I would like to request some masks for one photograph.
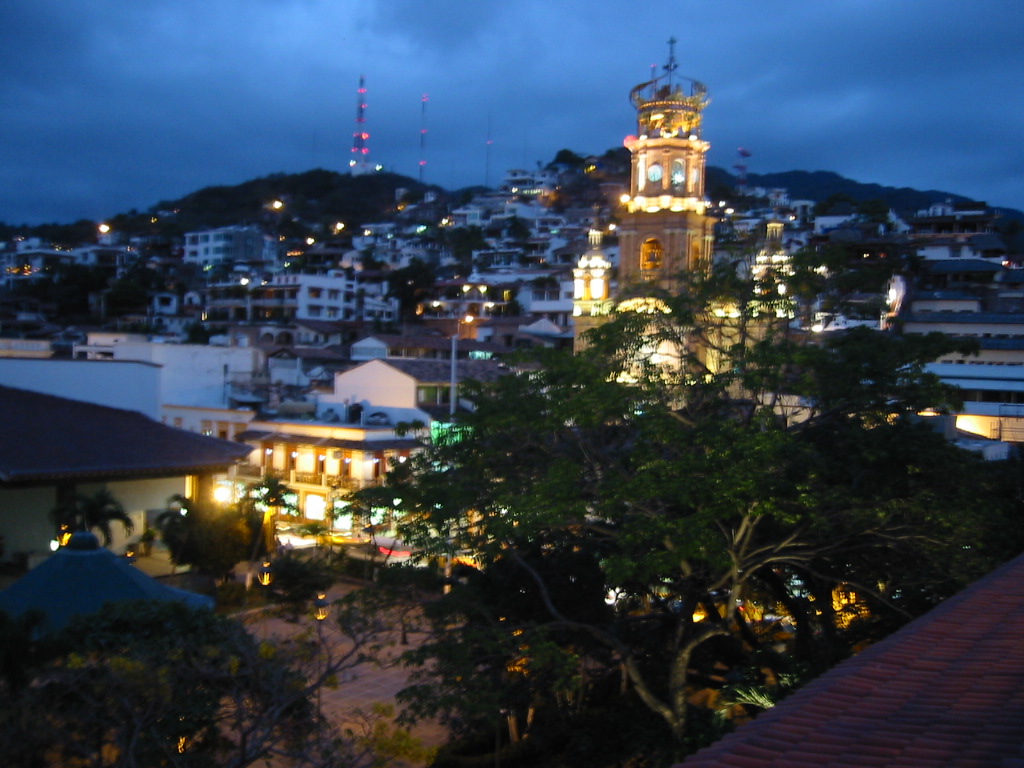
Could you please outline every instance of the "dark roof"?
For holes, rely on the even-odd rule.
[[[311,319],[295,319],[294,323],[296,327],[305,328],[320,334],[330,335],[344,332],[348,327],[342,321],[338,321]]]
[[[911,300],[938,300],[963,301],[968,300],[977,302],[980,301],[979,297],[965,291],[938,290],[934,291],[923,291],[914,292]]]
[[[0,609],[15,617],[31,610],[42,611],[46,616],[41,629],[44,633],[60,629],[74,616],[94,613],[110,602],[125,600],[154,600],[183,602],[194,607],[213,609],[213,598],[166,585],[139,570],[125,559],[100,546],[94,534],[79,532],[74,534],[68,545],[59,549],[34,569],[0,593]]]
[[[907,313],[901,316],[901,320],[907,323],[919,323],[923,324],[938,323],[954,323],[962,325],[975,324],[1019,324],[1024,323],[1024,313],[974,312],[941,311],[937,312],[927,312]]]
[[[229,466],[251,450],[246,446],[162,425],[139,413],[7,387],[0,387],[0,483],[40,484],[63,479],[108,479],[140,477],[171,477],[212,471]]]
[[[926,271],[932,274],[947,274],[970,273],[996,273],[1004,271],[1004,267],[998,262],[991,262],[978,259],[953,259],[949,260],[929,260],[924,262],[923,267]]]
[[[343,347],[338,345],[331,345],[324,347],[282,347],[273,352],[268,353],[267,358],[296,359],[341,363],[350,361]]]
[[[842,663],[770,710],[681,763],[686,768],[766,768],[780,766],[815,766],[825,768],[852,766],[909,768],[987,766],[1024,767],[1024,556],[1020,556],[881,642]]]
[[[387,358],[377,361],[388,365],[424,383],[432,383],[449,382],[451,375],[451,360]],[[504,364],[491,360],[470,360],[458,359],[457,364],[457,374],[460,381],[470,379],[485,382],[494,381],[512,371]]]
[[[371,334],[358,341],[363,341],[370,338],[378,340],[390,348],[396,348],[411,349],[416,348],[443,351],[449,351],[451,347],[451,340],[449,336],[435,335],[405,336],[401,335],[377,334]],[[461,354],[468,350],[479,351],[489,351],[495,353],[507,353],[509,348],[494,343],[460,338],[458,342],[458,349]]]
[[[997,277],[998,282],[1003,283],[1017,284],[1024,283],[1024,269],[1008,269]]]

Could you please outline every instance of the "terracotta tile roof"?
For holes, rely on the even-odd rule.
[[[912,768],[1024,767],[1024,554],[884,640],[834,668],[786,700],[682,763],[685,768],[779,768],[785,766]]]
[[[135,477],[170,477],[211,471],[229,466],[250,452],[251,446],[221,440],[162,425],[139,413],[7,387],[0,387],[0,483],[41,484],[63,479],[109,479]]]

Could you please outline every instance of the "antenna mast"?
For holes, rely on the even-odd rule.
[[[369,139],[369,134],[365,128],[365,111],[367,107],[366,98],[365,76],[361,75],[359,79],[359,86],[357,92],[356,128],[353,137],[352,156],[349,162],[351,175],[361,175],[369,171],[368,160],[369,149],[365,142]]]
[[[426,139],[428,131],[426,123],[426,110],[429,99],[427,94],[423,94],[421,100],[421,118],[420,141],[419,178],[420,183],[424,182],[425,169],[427,162],[425,153]]]

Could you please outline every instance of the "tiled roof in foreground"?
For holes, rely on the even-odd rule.
[[[166,426],[135,412],[8,387],[0,386],[0,484],[34,484],[70,480],[160,477],[168,477],[209,472],[232,465],[251,451],[251,446],[221,440]]]
[[[881,642],[835,667],[772,709],[681,763],[686,768],[782,768],[787,766],[909,768],[1024,768],[1024,556],[1020,556]]]

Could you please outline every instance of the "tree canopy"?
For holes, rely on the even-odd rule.
[[[405,538],[442,556],[454,549],[473,552],[481,572],[453,582],[451,592],[429,609],[437,634],[409,659],[421,666],[405,695],[416,711],[493,734],[497,721],[508,721],[510,737],[599,712],[610,703],[658,715],[663,744],[674,744],[677,756],[715,734],[702,719],[726,681],[779,675],[784,668],[824,669],[860,642],[882,636],[1013,554],[1021,542],[993,538],[1007,521],[1019,529],[1019,482],[1015,463],[988,464],[952,445],[915,414],[955,404],[955,394],[923,368],[950,344],[940,337],[902,337],[860,329],[818,337],[791,327],[792,299],[777,287],[797,274],[757,274],[739,260],[688,276],[684,290],[638,305],[652,311],[620,313],[594,331],[581,354],[545,353],[535,364],[492,384],[465,384],[477,408],[463,418],[458,439],[438,444],[391,474],[383,495],[401,502]]]

